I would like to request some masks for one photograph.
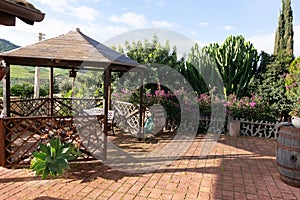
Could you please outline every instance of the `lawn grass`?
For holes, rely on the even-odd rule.
[[[34,78],[35,74],[35,67],[26,66],[12,65],[10,67],[11,78]],[[49,77],[49,68],[41,67],[40,70],[40,78],[44,79],[48,79]],[[56,68],[54,70],[54,75],[57,76],[68,76],[68,70]]]

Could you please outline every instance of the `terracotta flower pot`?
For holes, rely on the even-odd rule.
[[[236,120],[230,120],[229,123],[229,135],[234,137],[238,137],[240,134],[240,121]]]

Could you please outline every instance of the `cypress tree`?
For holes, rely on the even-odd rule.
[[[293,14],[291,6],[291,0],[282,0],[282,9],[279,16],[278,22],[278,26],[276,31],[274,49],[273,55],[269,57],[264,56],[265,59],[262,74],[258,75],[263,79],[254,81],[257,86],[256,93],[262,97],[264,101],[270,105],[270,106],[278,116],[279,121],[284,121],[288,119],[288,113],[291,108],[292,103],[287,97],[286,89],[285,84],[285,76],[288,71],[289,66],[293,59]]]
[[[282,9],[279,16],[278,25],[275,37],[274,54],[277,55],[280,53],[283,53],[293,57],[293,12],[291,6],[291,0],[282,0]]]

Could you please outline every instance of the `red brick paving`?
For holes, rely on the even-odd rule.
[[[289,200],[300,199],[300,188],[290,186],[281,181],[277,168],[275,155],[276,147],[276,140],[272,139],[241,137],[236,138],[223,135],[208,156],[200,159],[198,155],[200,148],[201,136],[198,136],[189,149],[183,156],[168,166],[164,166],[155,172],[151,172],[143,174],[129,174],[111,169],[101,163],[96,161],[71,164],[71,171],[65,173],[63,177],[43,180],[35,176],[31,170],[27,169],[7,169],[0,166],[0,199],[36,199],[101,199],[120,200],[118,199],[152,200],[160,199],[167,200],[197,199],[212,200],[237,199],[241,200],[260,199],[272,200],[283,199]]]

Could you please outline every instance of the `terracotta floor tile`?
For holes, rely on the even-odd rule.
[[[28,199],[41,198],[46,196],[58,199],[140,199],[170,199],[174,200],[179,199],[202,199],[206,200],[219,199],[267,199],[265,200],[274,199],[300,199],[300,188],[292,187],[281,181],[276,162],[276,140],[259,138],[221,136],[219,140],[211,151],[208,156],[202,157],[198,156],[203,141],[200,134],[194,141],[187,152],[171,163],[167,166],[161,166],[157,171],[140,174],[131,174],[114,170],[98,161],[82,162],[71,164],[71,171],[67,173],[62,177],[58,178],[43,180],[39,176],[35,176],[33,172],[27,169],[9,169],[0,167],[0,199],[13,199],[13,197],[20,199]],[[145,151],[161,147],[158,145],[165,145],[165,141],[154,144],[139,142],[130,144],[134,148],[145,148]],[[122,142],[129,138],[125,138]]]

